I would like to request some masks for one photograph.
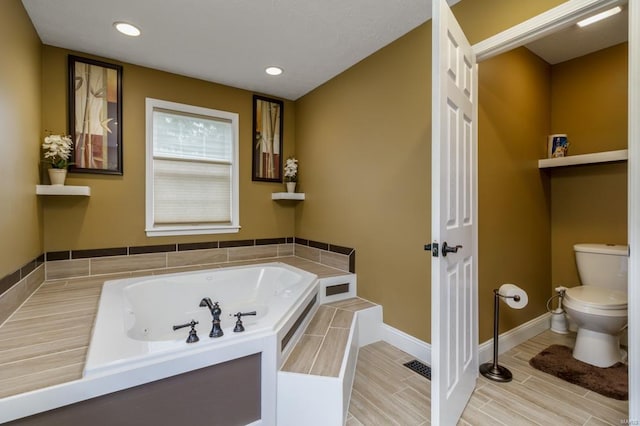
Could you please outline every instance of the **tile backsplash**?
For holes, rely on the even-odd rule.
[[[275,259],[279,257],[296,256],[344,271],[355,272],[355,249],[291,237],[281,238],[259,239],[180,244],[173,244],[50,252],[46,252],[46,279],[51,280],[128,272],[147,271],[188,266],[207,265],[221,266],[226,263],[262,259]]]
[[[212,267],[222,266],[226,263],[295,256],[347,272],[355,273],[355,250],[351,248],[294,237],[278,238],[155,245],[47,252],[39,256],[12,273],[0,278],[0,325],[46,280],[52,280],[144,271],[177,270],[182,267],[191,267],[200,265]]]
[[[22,270],[18,280],[9,287],[0,292],[0,325],[30,296],[44,281],[45,273],[45,268],[43,263],[34,263],[33,269]],[[9,274],[7,277],[13,277],[13,274]],[[2,279],[7,281],[6,277]]]

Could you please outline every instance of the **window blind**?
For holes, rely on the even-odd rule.
[[[233,130],[231,120],[221,119],[176,111],[154,108],[153,113],[153,218],[154,225],[187,225],[232,224],[232,186]]]
[[[227,164],[203,163],[154,159],[154,212],[156,224],[184,224],[231,223],[231,166]]]

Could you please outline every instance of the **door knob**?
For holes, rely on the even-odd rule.
[[[449,253],[457,253],[459,249],[463,247],[462,245],[450,246],[448,245],[446,241],[442,244],[442,256],[445,257]]]

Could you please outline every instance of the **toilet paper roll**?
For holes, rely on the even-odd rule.
[[[499,289],[499,293],[501,296],[505,296],[504,300],[507,305],[512,308],[517,309],[521,309],[525,307],[528,302],[528,298],[527,294],[524,290],[513,284],[505,283]],[[517,302],[512,296],[519,296],[519,300]]]

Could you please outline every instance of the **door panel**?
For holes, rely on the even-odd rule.
[[[469,44],[444,0],[434,0],[433,21],[433,39],[432,130],[432,235],[435,242],[441,242],[440,256],[432,257],[432,419],[432,424],[445,425],[456,424],[474,388],[478,374],[477,325],[477,170],[476,163],[477,69],[474,55]],[[450,247],[461,246],[454,252],[446,252],[444,242]]]

